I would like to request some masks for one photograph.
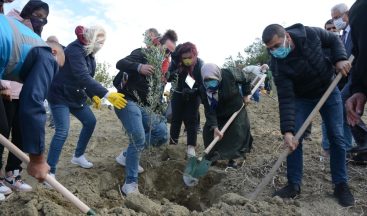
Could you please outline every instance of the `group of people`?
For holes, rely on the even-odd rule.
[[[177,34],[169,29],[163,36],[153,27],[145,32],[146,47],[136,49],[116,63],[116,67],[119,71],[113,82],[117,92],[109,91],[93,78],[96,70],[95,56],[103,46],[106,39],[106,32],[102,26],[85,27],[77,26],[75,30],[76,39],[64,48],[54,37],[44,42],[40,37],[49,13],[49,6],[40,0],[30,0],[20,13],[15,11],[6,16],[0,14],[0,86],[2,98],[0,102],[0,133],[7,137],[12,133],[12,142],[30,155],[27,172],[42,182],[48,173],[55,177],[58,160],[69,131],[71,113],[83,124],[71,163],[87,169],[93,167],[93,163],[87,159],[85,152],[97,121],[91,109],[87,104],[87,97],[91,99],[97,108],[101,106],[101,99],[106,98],[114,106],[116,114],[129,138],[129,144],[116,158],[117,162],[125,167],[125,180],[120,190],[126,195],[139,192],[138,185],[139,174],[145,171],[140,165],[141,152],[149,145],[160,146],[166,143],[177,144],[183,121],[187,132],[187,157],[196,156],[198,115],[200,103],[204,105],[206,121],[203,130],[203,138],[205,147],[217,136],[220,140],[206,157],[209,161],[228,160],[228,166],[236,167],[235,160],[251,150],[252,142],[249,119],[243,106],[250,102],[251,84],[244,74],[238,75],[229,69],[205,62],[198,57],[198,50],[192,42],[186,42],[176,46]],[[301,192],[303,166],[302,143],[304,136],[294,141],[294,136],[330,84],[336,73],[341,73],[346,76],[350,73],[348,80],[342,88],[343,97],[338,87],[334,89],[320,111],[325,129],[324,135],[329,141],[330,163],[334,195],[342,206],[354,205],[354,198],[349,189],[346,160],[348,145],[345,116],[349,125],[364,127],[361,117],[367,99],[366,56],[366,18],[367,0],[358,0],[349,11],[339,4],[332,9],[332,23],[324,24],[327,30],[296,24],[286,28],[278,24],[271,24],[264,29],[262,39],[271,56],[270,67],[278,92],[281,131],[284,136],[284,143],[292,151],[287,159],[287,172],[288,184],[273,194],[285,198],[293,198]],[[160,69],[162,80],[162,92],[167,81],[176,83],[171,96],[172,117],[169,135],[165,119],[157,113],[148,112],[149,78],[157,69],[148,61],[147,54],[154,46],[165,52]],[[21,161],[9,152],[5,179],[0,179],[0,194],[8,194],[12,191],[3,182],[18,190],[28,191],[33,189],[20,179]],[[46,113],[43,103],[47,98],[55,126],[55,133],[50,144],[47,159],[44,155]],[[220,130],[237,110],[241,110],[224,135]],[[349,34],[341,38],[332,31],[341,29]],[[365,143],[359,143],[356,135],[357,152],[365,150]],[[354,56],[353,66],[347,61],[351,51]],[[259,69],[267,70],[266,64]],[[353,49],[347,44],[354,44]]]

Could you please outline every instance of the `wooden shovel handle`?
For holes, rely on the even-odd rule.
[[[232,115],[228,121],[226,123],[221,130],[221,133],[224,134],[227,129],[236,117],[240,111],[241,111],[244,106],[244,104],[242,104],[241,108],[239,110],[232,114]],[[219,140],[219,138],[217,135],[205,150],[205,154],[208,154],[214,146]]]
[[[48,173],[46,177],[46,182],[50,184],[53,188],[60,193],[68,200],[72,203],[84,213],[88,214],[89,215],[94,215],[94,211],[73,194],[61,184],[54,178],[52,178]],[[5,147],[18,158],[23,162],[27,164],[27,166],[30,160],[28,156],[2,135],[0,133],[0,143]]]
[[[336,86],[342,77],[342,74],[339,72],[319,101],[301,127],[297,132],[294,138],[294,139],[298,141],[320,109]],[[276,172],[280,167],[282,163],[286,158],[290,152],[289,148],[286,148],[281,154],[276,162],[269,172],[262,180],[255,190],[250,196],[249,198],[252,200],[256,198],[257,196],[265,187],[271,180],[275,174]],[[352,62],[354,58],[352,54],[348,60],[348,61]]]

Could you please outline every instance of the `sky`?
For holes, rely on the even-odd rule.
[[[251,1],[241,0],[132,0],[126,1],[120,0],[43,0],[50,5],[50,13],[48,19],[48,24],[44,27],[42,38],[46,40],[48,36],[53,35],[57,36],[62,44],[66,46],[76,38],[74,30],[77,25],[89,26],[101,25],[106,29],[107,37],[104,47],[96,54],[97,62],[108,62],[111,66],[110,72],[113,76],[118,72],[115,68],[116,62],[130,54],[132,50],[143,46],[143,34],[147,28],[156,28],[162,34],[169,29],[175,30],[178,35],[178,43],[183,43],[189,41],[196,45],[201,59],[208,63],[215,63],[221,67],[228,56],[236,57],[239,51],[244,54],[243,50],[258,38],[261,38],[262,31],[268,24],[278,23],[286,27],[296,23],[312,26],[323,27],[325,22],[331,18],[330,9],[338,3],[345,3],[350,7],[356,0],[346,0],[342,1],[334,0],[279,0],[275,1],[267,0],[255,0]],[[15,0],[14,2],[5,5],[5,14],[11,9],[21,10],[28,0]]]

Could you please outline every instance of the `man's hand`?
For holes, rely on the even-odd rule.
[[[12,99],[11,94],[11,90],[9,89],[3,89],[5,90],[0,90],[0,94],[3,98],[4,99],[8,101],[11,101]],[[0,98],[1,100],[1,96]]]
[[[154,68],[152,65],[144,64],[143,63],[140,69],[139,73],[146,76],[151,76],[153,74]]]
[[[352,126],[354,126],[360,122],[361,120],[361,116],[363,112],[367,100],[365,94],[359,92],[354,94],[346,101],[346,102],[345,106],[347,114],[347,119],[348,123]]]
[[[43,155],[34,155],[30,154],[29,157],[30,157],[30,161],[27,167],[27,171],[29,175],[33,176],[34,178],[38,179],[39,182],[43,182],[45,179],[48,173],[49,173],[50,167],[47,163]]]
[[[214,138],[217,137],[219,137],[219,140],[221,140],[223,136],[223,133],[217,128],[215,128],[214,131]]]
[[[245,105],[245,106],[249,105],[251,101],[251,95],[247,95],[249,96],[245,96],[243,97],[243,101]]]
[[[289,148],[292,153],[297,147],[298,145],[298,140],[296,140],[294,139],[294,135],[292,133],[288,132],[287,131],[284,135],[284,145]]]
[[[344,75],[342,76],[347,76],[349,72],[349,71],[351,68],[351,63],[349,61],[345,60],[341,61],[340,61],[336,63],[336,71],[338,72],[340,72]]]

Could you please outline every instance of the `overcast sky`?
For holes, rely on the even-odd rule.
[[[177,31],[179,43],[190,41],[197,46],[200,58],[207,62],[211,62],[222,66],[226,57],[235,56],[256,39],[261,37],[262,30],[269,24],[278,23],[287,26],[296,23],[301,23],[305,25],[322,27],[327,20],[331,18],[330,11],[331,7],[344,1],[330,0],[279,0],[275,1],[267,0],[254,0],[250,1],[242,0],[132,0],[128,1],[110,0],[43,0],[50,5],[49,23],[45,26],[42,36],[45,40],[49,35],[56,35],[62,44],[66,46],[76,38],[74,30],[77,25],[89,26],[99,24],[105,27],[107,34],[107,39],[105,45],[97,55],[97,62],[105,61],[111,64],[113,69],[118,60],[128,55],[133,49],[143,46],[143,34],[146,29],[154,27],[162,34],[168,29]],[[5,5],[5,13],[13,8],[21,10],[28,0],[15,0],[15,2]],[[344,0],[349,7],[356,1],[352,0]],[[110,73],[117,73],[116,69]]]

